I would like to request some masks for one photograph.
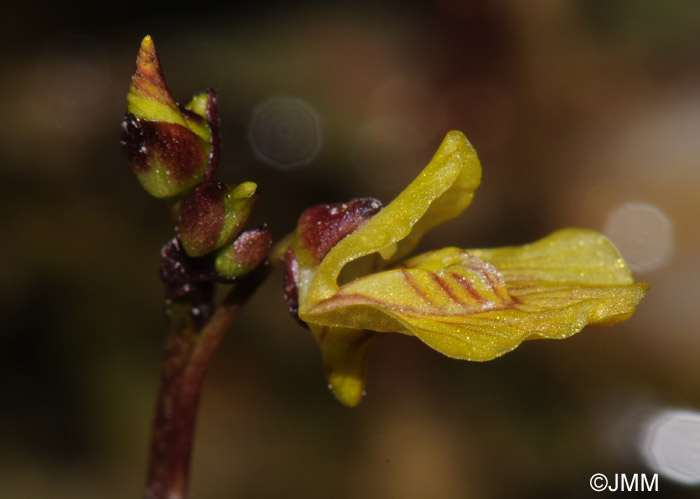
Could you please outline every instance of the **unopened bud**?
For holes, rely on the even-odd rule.
[[[200,184],[189,192],[184,198],[180,207],[180,238],[184,251],[191,257],[197,257],[206,255],[224,246],[233,240],[240,232],[249,217],[256,199],[255,193],[257,188],[256,184],[252,182],[246,182],[234,187],[226,187],[222,182],[208,181]]]
[[[206,113],[200,114],[202,107],[206,112],[207,94],[198,94],[188,108],[181,109],[174,100],[163,78],[161,67],[152,39],[147,35],[141,45],[127,98],[128,106],[123,126],[122,142],[135,173],[142,186],[153,196],[159,198],[172,198],[183,194],[200,182],[207,170],[212,150],[212,136]]]
[[[228,246],[221,249],[215,259],[215,267],[218,273],[227,278],[233,278],[241,276],[255,269],[265,258],[272,245],[272,241],[270,232],[266,225],[261,228],[248,230],[243,232]]]

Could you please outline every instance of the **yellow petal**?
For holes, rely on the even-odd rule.
[[[508,282],[525,281],[553,281],[563,283],[608,284],[633,284],[632,274],[614,246],[601,234],[591,230],[570,228],[560,230],[536,242],[518,247],[508,247],[492,249],[470,250],[472,254],[495,265]]]
[[[427,258],[425,267],[393,269],[369,275],[341,286],[335,295],[318,303],[307,311],[300,312],[300,319],[314,323],[388,332],[406,330],[395,322],[409,316],[427,317],[433,320],[511,307],[513,303],[507,293],[505,284],[494,267],[462,250],[450,248],[438,253],[450,253],[448,264],[439,269],[432,269],[436,259]]]
[[[433,348],[450,357],[479,361],[491,360],[513,349],[528,338],[566,338],[588,325],[612,324],[629,318],[647,288],[645,283],[634,283],[629,271],[613,246],[601,235],[591,231],[569,229],[558,232],[540,241],[523,247],[467,251],[451,248],[428,253],[408,260],[398,268],[370,275],[341,286],[334,295],[300,312],[301,319],[312,324],[389,332],[394,331],[416,336]]]
[[[370,348],[378,337],[377,333],[352,329],[310,325],[311,330],[321,349],[324,367],[330,388],[337,399],[345,405],[352,407],[358,405],[363,396],[367,366],[367,356]]]
[[[579,229],[563,229],[532,244],[516,247],[472,251],[472,253],[496,266],[506,282],[509,294],[520,303],[522,309],[562,308],[588,299],[598,303],[588,321],[589,325],[608,325],[623,321],[630,316],[648,288],[647,283],[635,283],[629,269],[615,247],[602,235],[594,231]]]
[[[434,227],[461,214],[471,202],[474,191],[480,183],[481,169],[476,152],[461,132],[453,131],[448,133],[434,157],[417,178],[393,201],[360,228],[337,243],[328,253],[319,266],[309,287],[309,294],[301,308],[308,307],[334,294],[338,290],[337,280],[341,271],[346,264],[367,255],[378,253],[386,260],[395,260],[405,255],[413,249],[425,232]]]

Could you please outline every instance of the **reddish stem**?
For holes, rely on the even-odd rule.
[[[269,274],[270,266],[263,264],[234,287],[201,330],[196,330],[189,316],[189,308],[181,302],[174,305],[179,308],[180,317],[174,317],[167,342],[153,427],[149,467],[145,495],[146,499],[185,499],[188,493],[189,472],[197,410],[203,384],[215,354],[225,335],[235,321],[243,306]]]

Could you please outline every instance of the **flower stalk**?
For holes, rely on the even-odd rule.
[[[236,284],[206,323],[199,329],[193,310],[198,306],[187,300],[174,300],[168,303],[167,312],[170,318],[170,328],[165,351],[153,428],[145,498],[150,499],[182,499],[187,497],[190,464],[194,440],[196,418],[203,385],[215,355],[223,339],[234,323],[246,303],[269,274],[272,267],[268,264],[264,264]]]
[[[145,497],[149,499],[179,499],[187,497],[190,465],[199,402],[203,385],[216,352],[244,305],[267,276],[272,266],[266,261],[272,242],[267,225],[254,229],[244,229],[257,198],[255,182],[244,182],[236,186],[228,186],[214,179],[220,156],[220,140],[216,93],[211,89],[197,94],[185,107],[176,103],[166,84],[153,40],[147,35],[141,44],[127,99],[127,113],[123,122],[122,143],[137,179],[150,195],[166,202],[178,223],[177,233],[161,250],[161,275],[166,291],[166,311],[169,327],[154,420]],[[222,303],[214,304],[215,287],[217,283],[234,285]]]

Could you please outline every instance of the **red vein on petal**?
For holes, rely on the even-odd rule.
[[[486,301],[484,297],[474,288],[472,284],[468,279],[463,276],[459,274],[454,272],[450,272],[450,274],[467,292],[471,296],[479,303],[482,304]]]
[[[431,305],[439,308],[439,304],[434,301],[419,285],[415,280],[412,274],[402,269],[401,274],[404,280],[412,289],[412,290],[424,300]]]
[[[484,269],[477,268],[475,269],[480,275],[484,276],[496,296],[506,303],[510,302],[510,296],[503,294],[505,283],[499,278],[497,282],[494,282],[491,274]]]
[[[307,314],[311,316],[340,310],[347,307],[356,306],[375,306],[378,308],[395,313],[400,316],[431,317],[435,317],[438,323],[440,317],[464,317],[475,314],[486,312],[505,310],[515,308],[512,303],[499,307],[495,306],[483,309],[467,310],[449,313],[442,309],[425,311],[424,309],[419,309],[402,304],[394,304],[375,299],[360,293],[345,293],[333,295],[334,296],[321,301],[314,306]],[[465,308],[470,305],[465,304]]]
[[[445,280],[437,274],[431,272],[430,274],[433,279],[443,290],[452,300],[458,303],[463,305],[467,305],[459,296],[455,294],[453,288],[449,284],[445,282]],[[453,276],[457,274],[453,274]]]

